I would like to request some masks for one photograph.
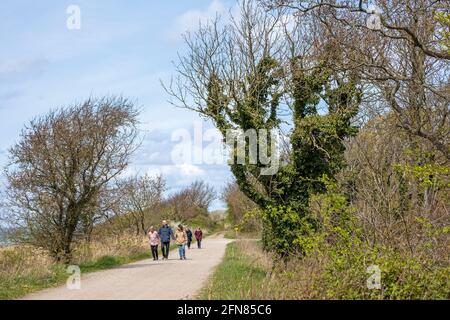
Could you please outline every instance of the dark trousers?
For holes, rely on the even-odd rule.
[[[201,244],[202,240],[201,239],[197,239],[197,245],[200,250],[201,248]]]
[[[162,253],[164,258],[168,259],[169,255],[170,244],[170,240],[169,242],[163,242],[162,244],[162,248],[161,246]]]
[[[153,259],[158,260],[158,245],[151,245],[151,250],[153,258]]]
[[[190,249],[191,243],[193,241],[188,239],[187,244],[188,249]]]

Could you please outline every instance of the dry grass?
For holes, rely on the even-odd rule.
[[[319,258],[299,259],[293,259],[286,264],[282,261],[277,259],[273,254],[263,251],[259,242],[252,240],[238,240],[235,244],[237,250],[243,254],[245,262],[254,270],[263,270],[265,276],[258,281],[253,281],[254,273],[250,272],[238,281],[243,285],[241,291],[244,291],[242,295],[246,299],[270,300],[303,299],[316,299],[320,298],[320,294],[315,288],[316,281],[320,278],[322,270],[321,266],[324,265]]]
[[[25,275],[44,276],[47,274],[50,267],[53,263],[52,259],[42,250],[34,248],[35,247],[24,245],[14,246],[2,248],[0,251],[0,277],[20,277]]]
[[[81,264],[98,259],[105,256],[127,256],[140,254],[148,250],[148,241],[144,236],[128,235],[122,235],[114,237],[101,239],[90,243],[80,243],[76,245],[74,249],[73,260],[74,264]]]
[[[10,276],[17,277],[37,274],[44,275],[47,271],[54,263],[51,257],[43,250],[27,245],[18,245],[8,247],[0,248],[0,276]],[[91,243],[79,243],[74,246],[73,255],[73,264],[81,264],[95,260],[105,256],[127,256],[139,254],[148,250],[148,242],[146,238],[141,236],[135,236],[125,235],[123,236],[95,241]]]
[[[284,263],[277,261],[273,255],[262,250],[260,242],[255,240],[238,239],[227,247],[226,255],[223,262],[218,268],[209,282],[198,298],[211,300],[216,299],[260,300],[279,299],[303,299],[307,298],[312,289],[312,284],[311,277],[318,269],[316,264],[312,264],[300,274],[295,271],[296,266],[292,264],[286,266]]]
[[[227,247],[226,255],[224,260],[213,275],[208,284],[200,294],[198,298],[212,300],[218,299],[257,300],[271,300],[300,299],[317,298],[317,292],[314,288],[315,279],[320,275],[320,266],[317,261],[309,260],[303,260],[300,266],[299,261],[293,261],[286,265],[282,262],[276,260],[272,254],[263,251],[259,242],[254,240],[239,239]]]
[[[260,289],[260,285],[266,276],[266,271],[263,267],[267,261],[257,248],[257,244],[253,241],[238,241],[228,245],[226,251],[225,259],[219,266],[210,280],[208,284],[202,291],[199,296],[200,299],[214,300],[217,299],[250,299],[253,297],[255,300],[257,294]],[[242,250],[246,250],[254,254],[252,257],[245,255]]]
[[[246,239],[239,239],[236,243],[236,247],[246,255],[255,266],[261,267],[266,270],[270,270],[273,266],[274,260],[272,255],[262,250],[258,240]]]
[[[0,248],[0,299],[13,299],[44,288],[62,284],[68,277],[65,266],[54,263],[52,259],[45,251],[26,245],[17,245],[8,247]],[[80,265],[83,272],[95,271],[108,268],[115,265],[126,263],[139,259],[145,258],[148,253],[148,243],[144,236],[124,235],[119,237],[101,239],[90,243],[79,243],[74,246],[73,255],[73,264]]]

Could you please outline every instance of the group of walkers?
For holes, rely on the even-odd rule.
[[[166,220],[163,220],[162,226],[157,232],[152,225],[149,229],[148,234],[153,260],[159,260],[158,251],[159,244],[161,247],[161,251],[163,256],[162,260],[168,260],[171,240],[175,240],[179,250],[179,256],[180,260],[186,260],[186,245],[189,250],[191,247],[192,241],[194,236],[197,242],[198,249],[201,249],[201,245],[203,237],[203,231],[198,227],[193,234],[190,229],[179,224],[174,234],[171,227],[168,224]]]

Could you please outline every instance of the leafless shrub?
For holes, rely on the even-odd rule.
[[[168,198],[165,205],[172,218],[177,219],[186,220],[194,217],[200,214],[207,214],[208,208],[216,197],[213,187],[202,181],[196,181],[189,186],[177,192]]]
[[[258,206],[252,201],[241,191],[236,183],[229,183],[225,188],[222,195],[222,199],[226,202],[228,208],[227,213],[227,217],[230,223],[234,225],[238,225],[241,227],[241,231],[247,232],[256,231],[261,231],[261,223],[258,217],[247,217],[246,214],[258,209]]]
[[[120,194],[120,210],[129,222],[130,226],[134,226],[136,235],[141,233],[146,234],[148,226],[146,224],[147,220],[145,215],[148,215],[161,204],[163,197],[163,193],[165,190],[165,182],[161,175],[155,177],[145,176],[136,176],[124,179],[118,181],[118,191]]]

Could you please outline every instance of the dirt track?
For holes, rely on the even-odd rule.
[[[40,300],[53,300],[57,299],[66,300],[77,299],[81,300],[104,299],[127,299],[131,300],[148,299],[168,299],[173,300],[193,298],[206,282],[216,266],[220,263],[224,255],[226,246],[231,240],[225,239],[221,236],[215,236],[204,239],[203,249],[197,250],[195,242],[190,251],[186,250],[187,261],[180,261],[177,250],[171,250],[168,261],[155,261],[148,259],[107,270],[87,274],[81,278],[81,290],[69,290],[66,286],[40,291],[27,296],[23,299]]]

